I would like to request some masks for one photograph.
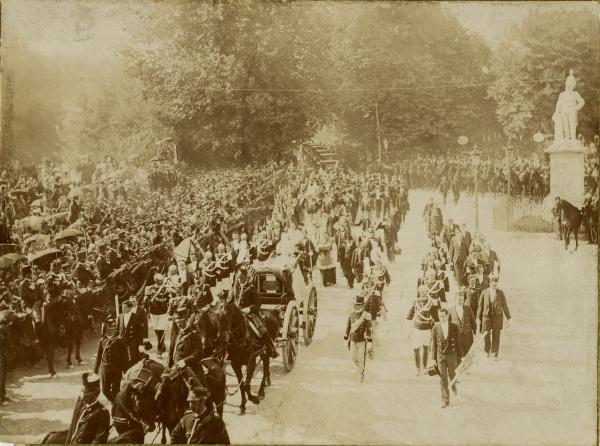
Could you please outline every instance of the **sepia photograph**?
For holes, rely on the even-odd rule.
[[[589,446],[598,445],[598,197],[598,147],[600,143],[600,3],[594,1],[137,0],[0,0],[0,444],[480,445]]]

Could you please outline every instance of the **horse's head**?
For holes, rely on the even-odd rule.
[[[138,382],[134,381],[127,384],[127,388],[130,395],[133,411],[137,418],[143,425],[145,432],[152,432],[155,428],[156,413],[157,405],[155,399],[154,400],[156,383],[150,380],[146,382]]]
[[[186,408],[186,400],[189,390],[193,385],[188,379],[184,371],[177,369],[169,369],[164,372],[156,389],[154,397],[157,407],[157,412],[159,420],[171,431],[181,418]]]

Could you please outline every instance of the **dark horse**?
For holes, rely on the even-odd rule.
[[[158,410],[157,414],[164,427],[171,432],[182,418],[187,408],[187,398],[190,388],[205,386],[197,375],[188,367],[183,368],[174,368],[166,370],[161,377],[161,381],[157,389],[155,398]],[[212,403],[216,406],[218,414],[222,417],[225,398],[225,376],[220,366],[215,362],[208,364],[205,363],[208,369],[206,376],[206,384],[210,392],[210,398],[208,404]],[[163,434],[162,443],[166,441],[163,429]]]
[[[247,399],[258,405],[264,394],[266,385],[270,385],[270,357],[264,345],[253,333],[248,324],[247,320],[238,306],[230,299],[224,304],[223,325],[226,335],[227,342],[226,346],[231,365],[236,375],[241,393],[240,416],[245,413]],[[257,396],[253,395],[251,391],[251,381],[255,371],[257,356],[263,361],[263,376]],[[272,340],[277,338],[279,327],[279,321],[276,315],[271,314],[263,319]],[[246,376],[244,380],[242,367],[246,367]]]
[[[155,396],[160,383],[160,379],[165,370],[164,366],[155,360],[143,359],[129,369],[126,373],[120,390],[115,399],[112,409],[113,424],[118,436],[109,439],[109,443],[116,443],[120,444],[131,443],[137,444],[144,443],[145,433],[154,431],[156,426],[155,422],[160,420],[156,415],[159,411]]]
[[[583,219],[583,215],[582,211],[564,199],[560,199],[559,209],[561,213],[561,217],[563,229],[563,237],[565,241],[565,250],[567,249],[570,242],[570,234],[573,233],[575,240],[575,251],[578,247],[578,235]]]

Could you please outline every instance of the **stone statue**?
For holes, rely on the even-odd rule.
[[[576,132],[577,122],[577,112],[584,106],[585,102],[579,93],[574,90],[576,83],[573,73],[570,69],[570,73],[565,82],[565,91],[561,92],[557,101],[555,111],[552,118],[555,125],[554,130],[554,141],[572,140],[576,140],[577,136]]]

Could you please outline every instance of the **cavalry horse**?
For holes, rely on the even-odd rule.
[[[257,337],[253,335],[247,320],[242,311],[231,298],[223,306],[223,325],[227,342],[226,348],[232,367],[237,378],[241,394],[240,415],[245,414],[247,399],[257,405],[264,397],[265,387],[270,384],[270,357],[263,344]],[[251,381],[257,366],[256,360],[259,356],[263,364],[263,375],[257,396],[253,395],[251,391]],[[271,314],[263,318],[267,329],[272,339],[278,337],[279,321]],[[245,380],[243,373],[244,366],[246,370]]]
[[[575,241],[575,251],[578,247],[578,235],[583,219],[583,212],[569,202],[561,198],[558,208],[561,214],[563,236],[565,243],[565,250],[567,250],[570,242],[570,234],[573,233]]]
[[[128,370],[124,376],[121,388],[115,399],[112,409],[113,424],[118,435],[108,440],[109,443],[125,444],[130,443],[137,444],[144,443],[145,433],[155,431],[156,421],[162,421],[156,414],[160,412],[156,399],[156,393],[162,376],[165,371],[165,367],[157,361],[147,359],[143,359]]]

